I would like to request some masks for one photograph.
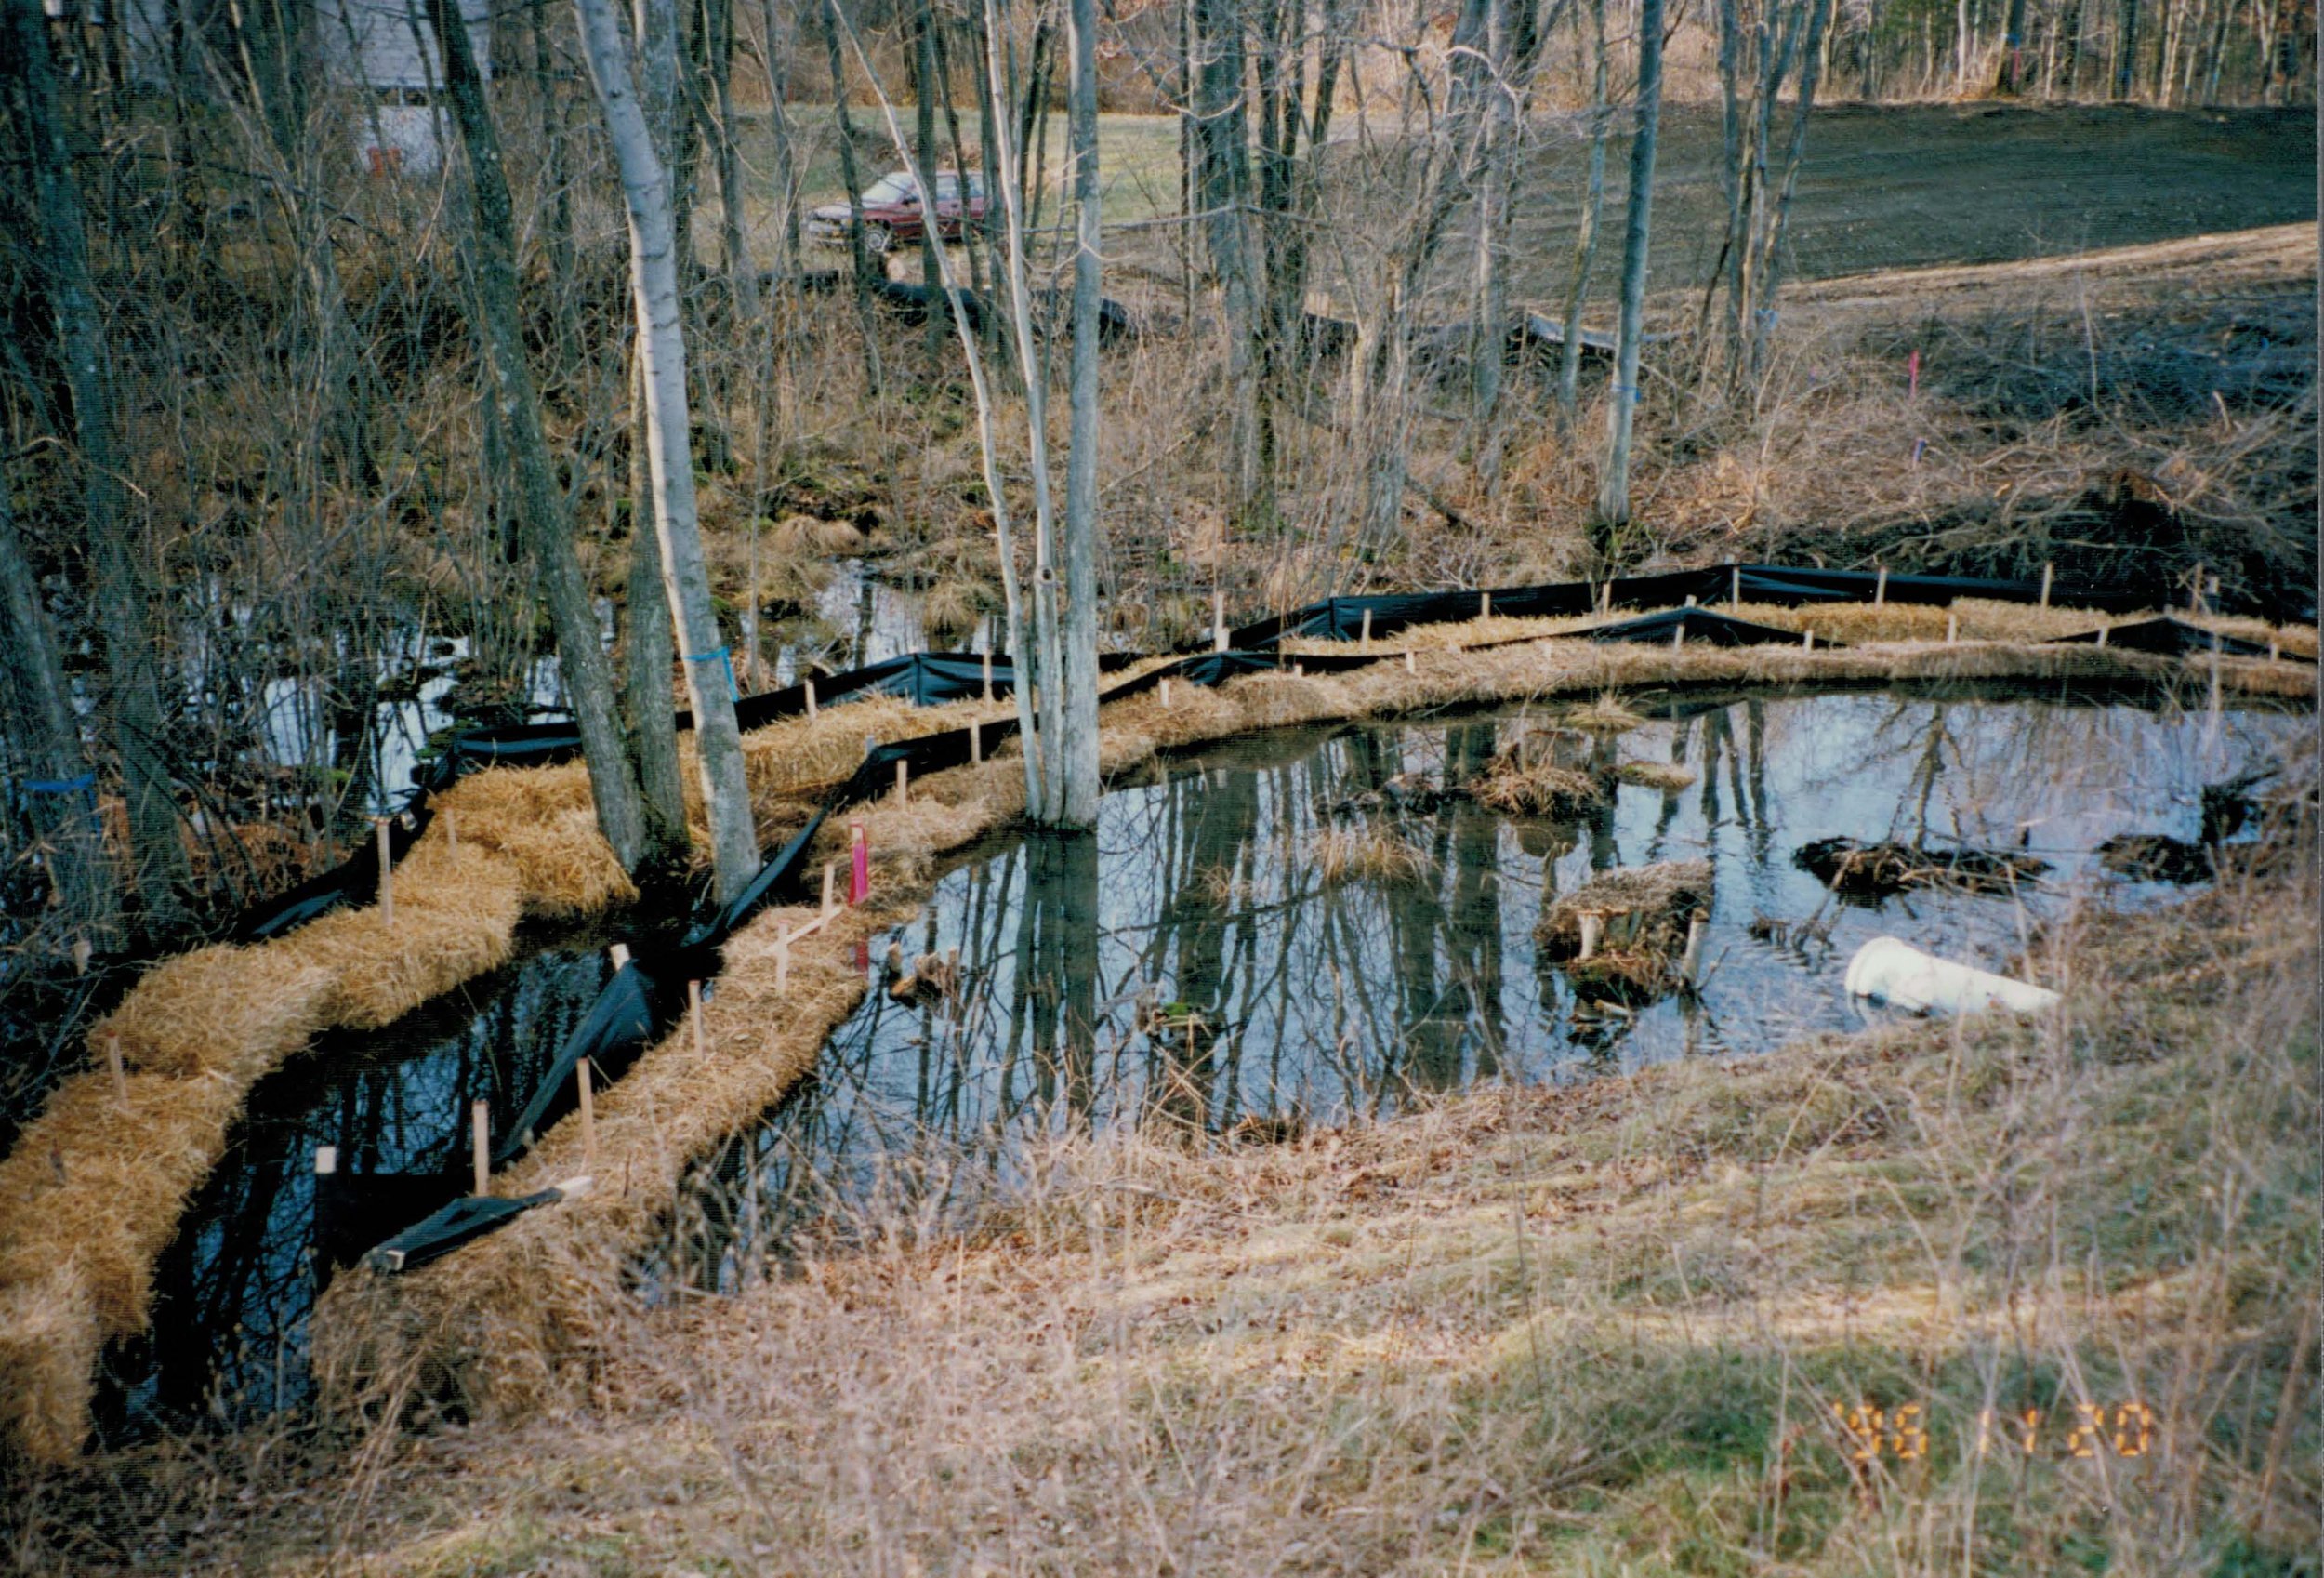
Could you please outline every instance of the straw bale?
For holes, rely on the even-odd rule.
[[[86,1038],[92,1060],[102,1065],[106,1038],[117,1036],[128,1067],[178,1076],[234,1068],[264,1069],[303,1047],[325,1020],[327,993],[332,984],[328,972],[278,944],[242,948],[218,944],[170,959],[148,972]]]
[[[505,856],[514,867],[522,912],[531,918],[584,919],[637,899],[636,887],[598,829],[585,776],[569,763],[546,769],[491,769],[465,779],[436,802],[437,811],[454,817],[464,856],[471,846]],[[405,864],[445,837],[437,827]],[[406,879],[399,872],[397,894],[400,924]]]
[[[327,972],[330,984],[324,1013],[330,1024],[361,1028],[379,1028],[466,981],[499,966],[509,958],[521,906],[519,868],[508,855],[466,836],[456,855],[434,835],[414,849],[393,875],[393,926],[386,925],[378,906],[327,914],[283,939],[276,947]]]
[[[1601,910],[1637,917],[1624,945],[1634,950],[1674,952],[1683,948],[1689,917],[1697,908],[1709,908],[1712,895],[1712,869],[1709,861],[1664,861],[1641,867],[1618,869],[1597,877],[1558,899],[1547,909],[1535,934],[1548,957],[1570,960],[1579,952],[1581,914],[1586,910]]]
[[[868,988],[852,959],[857,943],[907,917],[910,909],[876,904],[847,910],[791,948],[787,988],[777,990],[774,940],[814,919],[814,911],[792,907],[763,912],[727,945],[727,968],[702,1013],[706,1052],[696,1054],[691,1026],[681,1024],[598,1099],[595,1185],[586,1195],[528,1214],[478,1244],[409,1276],[387,1280],[360,1267],[340,1276],[320,1300],[312,1325],[317,1375],[327,1404],[345,1408],[408,1387],[454,1398],[479,1415],[508,1416],[548,1404],[572,1378],[587,1379],[595,1364],[599,1310],[621,1296],[623,1266],[646,1245],[692,1159],[759,1117],[811,1071],[829,1033],[852,1013]],[[527,1194],[586,1172],[577,1124],[559,1123],[528,1157],[494,1180],[495,1193]]]
[[[239,1073],[210,1073],[180,1078],[147,1073],[128,1076],[126,1104],[117,1099],[109,1075],[100,1071],[66,1080],[0,1165],[0,1290],[30,1286],[68,1265],[78,1266],[101,1337],[140,1332],[147,1322],[152,1261],[174,1237],[182,1209],[218,1157],[252,1078]]]
[[[55,1466],[70,1462],[78,1452],[89,1428],[89,1408],[101,1341],[84,1281],[75,1268],[67,1265],[34,1281],[0,1289],[0,1443],[11,1443],[17,1452],[33,1463]]]

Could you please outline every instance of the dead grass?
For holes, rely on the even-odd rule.
[[[1972,1572],[2217,1571],[2224,1550],[2264,1571],[2294,1571],[2314,1532],[2318,1426],[2304,1388],[2315,1360],[2313,882],[2220,892],[2162,916],[2078,919],[2037,941],[2040,972],[2069,988],[2056,1019],[1926,1023],[1561,1087],[1485,1087],[1401,1118],[1262,1145],[1192,1147],[1132,1130],[1065,1139],[1027,1161],[1022,1187],[965,1234],[883,1205],[799,1241],[789,1272],[730,1298],[640,1304],[596,1243],[522,1263],[583,1312],[560,1333],[586,1360],[558,1412],[494,1426],[363,1439],[304,1459],[279,1437],[121,1463],[146,1492],[131,1513],[109,1476],[31,1511],[23,1547],[37,1556],[75,1541],[264,1572],[737,1570],[1394,1572]],[[2039,1415],[2039,1452],[1979,1440],[1981,1413]],[[2139,1458],[2113,1449],[2115,1412],[2137,1403],[2157,1424]],[[2071,1455],[2080,1404],[2107,1411],[2090,1458]],[[537,1213],[486,1245],[545,1228]],[[1881,1410],[1878,1439],[1849,1428]]]
[[[1469,792],[1481,803],[1504,814],[1572,820],[1606,802],[1607,791],[1599,780],[1587,773],[1542,760],[1528,761],[1522,742],[1497,754],[1485,772],[1468,785]]]

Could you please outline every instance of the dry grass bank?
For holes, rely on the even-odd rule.
[[[2054,1015],[1924,1024],[1556,1090],[1486,1088],[1396,1121],[1241,1148],[1132,1133],[1067,1143],[1037,1160],[1025,1189],[965,1235],[878,1207],[803,1248],[794,1274],[728,1299],[640,1306],[611,1267],[527,1253],[528,1268],[582,1278],[592,1365],[553,1414],[492,1427],[381,1432],[317,1447],[274,1431],[131,1455],[22,1505],[16,1550],[28,1560],[274,1572],[1021,1571],[2024,1573],[2297,1571],[2319,1512],[2316,1409],[2316,889],[2309,846],[2285,886],[2233,882],[2159,915],[2080,917],[2037,938],[2027,968],[2067,992]]]

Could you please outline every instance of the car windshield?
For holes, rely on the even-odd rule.
[[[912,201],[916,196],[916,188],[912,178],[908,172],[896,172],[885,176],[865,192],[865,202],[872,204],[889,204]]]

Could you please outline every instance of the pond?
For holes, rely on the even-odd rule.
[[[815,1081],[700,1173],[644,1279],[730,1288],[803,1215],[852,1204],[891,1183],[962,1210],[1010,1173],[1029,1136],[1157,1120],[1225,1138],[1263,1138],[1391,1113],[1428,1095],[1488,1081],[1569,1081],[1675,1058],[1765,1050],[1812,1031],[1855,1028],[1874,1013],[1842,989],[1849,957],[1882,934],[1948,958],[2003,970],[2040,922],[2079,903],[2153,905],[2172,890],[2109,874],[2093,851],[2119,833],[2198,835],[2201,788],[2304,746],[2305,716],[2234,710],[2216,718],[2093,699],[1763,693],[1628,699],[1648,721],[1618,736],[1560,732],[1565,708],[1273,733],[1177,760],[1105,795],[1094,836],[1015,838],[972,851],[944,873],[921,916],[865,950],[875,989],[831,1039]],[[1714,878],[1700,991],[1625,1003],[1576,982],[1535,940],[1545,908],[1595,874],[1668,860],[1709,860]],[[1908,891],[1881,901],[1842,904],[1792,857],[1801,845],[1834,835],[2027,854],[2049,869],[2014,892]],[[1514,737],[1530,735],[1599,770],[1635,761],[1678,765],[1693,781],[1616,789],[1609,805],[1564,822],[1499,816],[1470,798],[1428,792],[1472,780]],[[1325,881],[1316,846],[1335,829],[1387,832],[1417,854],[1421,870]],[[894,966],[957,954],[957,986],[905,1001],[882,988]]]
[[[2093,698],[1763,693],[1627,698],[1644,721],[1621,735],[1576,733],[1565,706],[1259,734],[1163,762],[1107,792],[1092,836],[996,838],[952,859],[918,918],[872,942],[860,960],[874,988],[828,1041],[816,1079],[700,1167],[638,1283],[649,1298],[675,1280],[721,1290],[781,1256],[795,1227],[900,1180],[940,1212],[960,1212],[1009,1179],[1030,1137],[1134,1121],[1259,1140],[1376,1115],[1481,1081],[1591,1079],[1672,1058],[1757,1051],[1866,1019],[1840,985],[1855,948],[1883,933],[1951,958],[2002,967],[2040,922],[2078,902],[2153,905],[2173,890],[2107,874],[2092,851],[2118,832],[2197,835],[2201,789],[2306,745],[2306,714],[2238,709],[2212,719]],[[609,976],[603,935],[529,935],[517,961],[376,1033],[332,1035],[262,1084],[158,1268],[152,1334],[105,1355],[97,1416],[109,1441],[200,1423],[241,1424],[308,1397],[305,1320],[331,1271],[466,1188],[469,1103],[517,1110]],[[1602,1001],[1534,939],[1544,908],[1600,872],[1676,859],[1710,861],[1714,876],[1701,990],[1627,1002]],[[1835,834],[2019,851],[2050,868],[2014,894],[1908,893],[1874,905],[1841,905],[1791,857],[1801,844]],[[1518,738],[1601,773],[1624,762],[1677,764],[1689,782],[1618,788],[1600,809],[1564,820],[1501,816],[1441,787],[1465,784]],[[1418,871],[1325,881],[1314,848],[1333,834],[1388,833],[1418,855]],[[904,1001],[888,990],[890,948],[904,962],[958,954],[953,989]],[[338,1171],[319,1185],[314,1154],[335,1147]]]

